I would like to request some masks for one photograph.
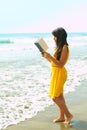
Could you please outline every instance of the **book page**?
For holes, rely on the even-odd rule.
[[[38,45],[43,49],[41,50],[47,51],[48,47],[49,48],[46,42],[41,38],[42,39],[38,39],[36,42],[36,44],[40,44]]]

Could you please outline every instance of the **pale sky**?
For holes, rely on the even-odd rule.
[[[87,32],[87,0],[0,0],[0,33],[18,33],[37,32],[50,32],[54,29],[58,27],[63,27],[67,30],[65,31],[74,32]]]

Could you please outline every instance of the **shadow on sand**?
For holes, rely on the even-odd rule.
[[[87,122],[85,121],[80,121],[82,120],[76,121],[74,120],[69,124],[60,123],[60,130],[87,130]]]

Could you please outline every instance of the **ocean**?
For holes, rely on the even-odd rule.
[[[0,129],[3,129],[10,125],[19,123],[21,121],[25,121],[23,120],[31,118],[34,116],[40,111],[44,111],[46,107],[47,107],[53,104],[52,100],[49,97],[49,85],[51,73],[51,68],[50,63],[45,60],[41,55],[34,43],[38,38],[43,38],[47,43],[49,47],[49,48],[48,52],[52,54],[53,51],[55,47],[55,43],[54,43],[52,35],[49,33],[20,33],[16,34],[0,34]],[[67,40],[69,44],[70,52],[70,56],[66,66],[65,66],[68,72],[68,79],[66,83],[64,88],[65,90],[65,94],[76,91],[76,88],[80,85],[82,81],[87,79],[87,33],[68,33],[68,38]]]

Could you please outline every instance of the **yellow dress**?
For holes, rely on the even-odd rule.
[[[51,62],[52,70],[51,78],[50,85],[50,97],[52,98],[61,96],[59,95],[63,93],[63,87],[65,82],[67,78],[67,69],[66,71],[65,67],[60,68],[53,62]],[[55,56],[56,50],[53,55],[53,56],[56,60],[56,54]]]

